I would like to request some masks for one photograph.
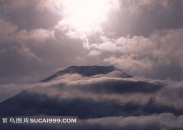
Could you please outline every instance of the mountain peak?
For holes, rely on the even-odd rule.
[[[96,65],[92,66],[71,66],[54,74],[51,76],[41,81],[43,82],[47,82],[52,80],[56,78],[65,74],[80,74],[80,75],[88,77],[100,74],[105,74],[115,71],[120,71],[122,73],[121,77],[124,78],[129,78],[133,77],[131,76],[119,69],[114,66],[110,65],[112,66],[101,66]]]

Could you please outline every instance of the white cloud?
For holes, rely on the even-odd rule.
[[[91,50],[93,51],[90,51],[88,55],[91,56],[97,56],[101,54],[101,52],[96,50]]]

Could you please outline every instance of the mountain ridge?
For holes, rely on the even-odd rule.
[[[118,71],[122,73],[121,74],[120,77],[123,78],[131,78],[132,76],[121,70],[116,67],[111,65],[112,66],[101,66],[95,65],[93,66],[71,66],[63,70],[59,71],[45,79],[41,80],[41,82],[47,82],[52,80],[56,78],[65,74],[81,74],[79,75],[88,77],[93,76],[99,74],[107,74],[114,71]]]

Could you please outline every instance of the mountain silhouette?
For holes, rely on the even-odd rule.
[[[35,87],[30,90],[26,90],[16,95],[1,103],[0,104],[0,116],[28,116],[43,115],[47,115],[54,116],[52,115],[63,116],[77,116],[81,119],[98,118],[104,117],[119,116],[132,116],[153,114],[166,112],[170,112],[176,114],[183,114],[183,110],[177,110],[173,107],[159,104],[153,99],[149,100],[146,104],[139,104],[133,101],[124,103],[120,103],[116,100],[112,99],[100,99],[96,100],[91,97],[86,96],[88,93],[93,94],[93,97],[104,94],[113,95],[117,95],[138,93],[145,94],[149,93],[154,93],[162,88],[161,83],[153,83],[145,81],[139,81],[133,80],[132,76],[113,66],[72,66],[60,71],[53,75],[43,80],[40,84],[46,84],[46,87],[38,86]],[[102,80],[100,78],[96,81],[91,82],[87,82],[83,84],[79,83],[74,86],[64,86],[65,84],[60,82],[56,85],[48,83],[56,78],[65,74],[79,74],[92,80],[91,76],[103,74],[104,76],[109,73],[113,72],[116,71],[120,72],[120,76],[116,79],[114,78]],[[60,98],[66,91],[70,93],[69,97]],[[78,90],[81,94],[77,94]],[[76,93],[76,97],[72,96]],[[96,79],[99,77],[95,77],[95,81]],[[131,79],[125,79],[129,77]],[[45,93],[39,93],[43,91]],[[55,91],[57,94],[54,95]]]
[[[43,82],[47,82],[56,78],[65,74],[80,74],[80,75],[88,77],[100,74],[106,74],[114,71],[118,71],[122,73],[121,74],[120,77],[125,78],[129,78],[133,77],[131,76],[119,69],[114,66],[98,66],[94,65],[96,66],[72,66],[58,72],[47,78],[41,81]]]

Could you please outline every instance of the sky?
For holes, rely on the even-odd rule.
[[[11,0],[1,0],[0,3],[0,84],[27,83],[36,82],[64,68],[74,65],[113,65],[134,76],[140,76],[155,79],[170,79],[178,81],[182,80],[183,76],[183,48],[182,43],[183,39],[182,35],[183,31],[183,12],[182,8],[183,0],[164,0],[160,1],[156,0],[107,0],[93,1],[79,0],[74,2],[71,0]]]
[[[55,101],[56,105],[60,106],[67,110],[71,109],[63,104],[67,103],[71,106],[76,104],[85,106],[77,108],[74,112],[78,113],[79,117],[84,118],[75,128],[84,130],[86,125],[91,129],[121,129],[130,130],[143,128],[148,130],[155,129],[165,130],[166,129],[182,129],[183,113],[182,94],[183,86],[182,87],[183,76],[183,0],[80,0],[0,0],[0,102],[26,89],[30,89],[30,93],[44,94],[52,101],[55,96],[59,98],[59,102]],[[119,77],[115,73],[104,75],[98,75],[90,77],[85,77],[79,74],[67,74],[52,82],[46,83],[40,83],[40,81],[59,71],[71,66],[92,66],[94,65],[107,66],[112,65],[120,69],[133,77],[129,79],[124,79]],[[42,104],[47,103],[47,99],[37,98],[25,96],[25,99],[14,98],[18,105],[24,108],[24,101],[35,101],[35,104]],[[92,114],[82,110],[86,114],[80,113],[80,110],[86,107],[97,113]],[[97,118],[98,113],[102,114],[103,118]],[[38,109],[43,109],[35,105],[34,107]],[[0,109],[7,105],[0,105]],[[128,116],[123,113],[129,112]],[[120,107],[124,112],[119,111]],[[17,108],[16,104],[12,108]],[[7,110],[11,111],[11,106]],[[65,129],[68,127],[61,126]]]

